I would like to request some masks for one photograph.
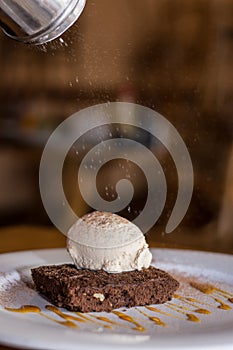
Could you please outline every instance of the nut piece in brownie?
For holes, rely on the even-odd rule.
[[[65,308],[71,311],[92,312],[110,311],[117,308],[124,307],[142,306],[145,305],[163,303],[171,299],[173,294],[179,286],[179,283],[167,273],[163,271],[151,266],[145,269],[119,273],[109,273],[102,270],[95,271],[93,270],[78,269],[72,264],[43,266],[32,269],[32,277],[37,290],[57,306]]]

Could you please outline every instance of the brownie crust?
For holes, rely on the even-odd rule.
[[[119,273],[108,273],[102,270],[96,271],[78,269],[72,264],[43,266],[32,269],[32,276],[36,289],[42,294],[51,302],[57,306],[65,308],[71,311],[88,312],[98,312],[105,311],[109,312],[114,309],[122,307],[129,307],[163,303],[171,299],[173,294],[179,286],[179,282],[177,281],[167,273],[152,266],[146,269],[132,271]]]

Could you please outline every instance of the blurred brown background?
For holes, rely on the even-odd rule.
[[[2,227],[16,225],[51,225],[40,199],[38,180],[38,173],[40,157],[47,138],[60,122],[82,108],[103,102],[114,101],[130,101],[153,108],[171,121],[183,138],[188,148],[193,162],[195,181],[192,202],[185,218],[172,235],[163,234],[167,219],[173,207],[177,192],[177,182],[174,164],[162,146],[153,141],[148,145],[154,150],[164,169],[168,184],[169,194],[162,217],[148,236],[152,243],[228,251],[233,249],[233,158],[232,141],[233,129],[232,108],[233,86],[232,72],[233,52],[233,3],[229,0],[140,0],[97,1],[89,0],[79,21],[59,39],[42,47],[31,47],[15,42],[0,32],[0,65],[1,69],[0,90],[0,223]],[[79,157],[74,158],[72,151],[67,160],[64,175],[64,184],[68,198],[79,215],[90,210],[81,198],[76,186],[76,166],[85,152],[79,152]],[[99,184],[100,191],[107,200],[111,194],[114,199],[114,184],[116,180],[135,170],[131,163],[125,171],[119,170],[115,163],[107,165]],[[143,206],[146,196],[143,174],[137,168],[135,199],[121,214],[132,220]],[[108,186],[108,196],[104,189]]]

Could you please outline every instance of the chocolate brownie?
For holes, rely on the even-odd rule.
[[[62,265],[43,266],[32,269],[32,277],[37,290],[57,306],[65,308],[72,311],[89,312],[97,311],[95,312],[105,311],[109,312],[114,309],[122,307],[129,307],[163,303],[171,299],[174,292],[179,287],[179,283],[167,273],[151,266],[145,269],[119,273],[108,273],[102,270],[95,271],[78,269],[73,265],[67,263]]]

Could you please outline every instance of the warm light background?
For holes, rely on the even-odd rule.
[[[233,23],[232,18],[233,2],[225,0],[94,0],[88,0],[84,12],[78,21],[62,38],[62,42],[58,40],[41,48],[31,47],[15,42],[0,32],[0,66],[1,70],[0,91],[0,237],[9,241],[13,226],[23,235],[28,225],[48,227],[50,233],[51,225],[42,205],[39,194],[38,177],[39,160],[45,143],[52,130],[64,119],[80,109],[97,103],[111,101],[130,101],[153,108],[170,120],[180,133],[189,149],[194,168],[195,184],[192,202],[184,221],[172,235],[166,236],[163,231],[176,197],[177,185],[176,172],[172,160],[162,147],[154,144],[154,150],[164,168],[169,188],[169,195],[163,215],[148,236],[152,244],[210,249],[230,252],[233,248],[233,158],[232,139],[233,131],[232,108],[233,86],[232,73],[233,51]],[[71,152],[67,160],[64,175],[64,184],[69,200],[80,215],[89,210],[76,188],[76,170],[78,158]],[[135,216],[134,210],[140,209],[146,196],[146,190],[142,175],[138,171],[134,202],[129,213],[127,209],[121,214],[131,219]],[[114,184],[117,178],[126,175],[116,170],[116,164],[109,164],[98,185],[104,197],[105,180]],[[37,246],[43,246],[43,236],[36,235]],[[19,225],[25,225],[18,230]]]

